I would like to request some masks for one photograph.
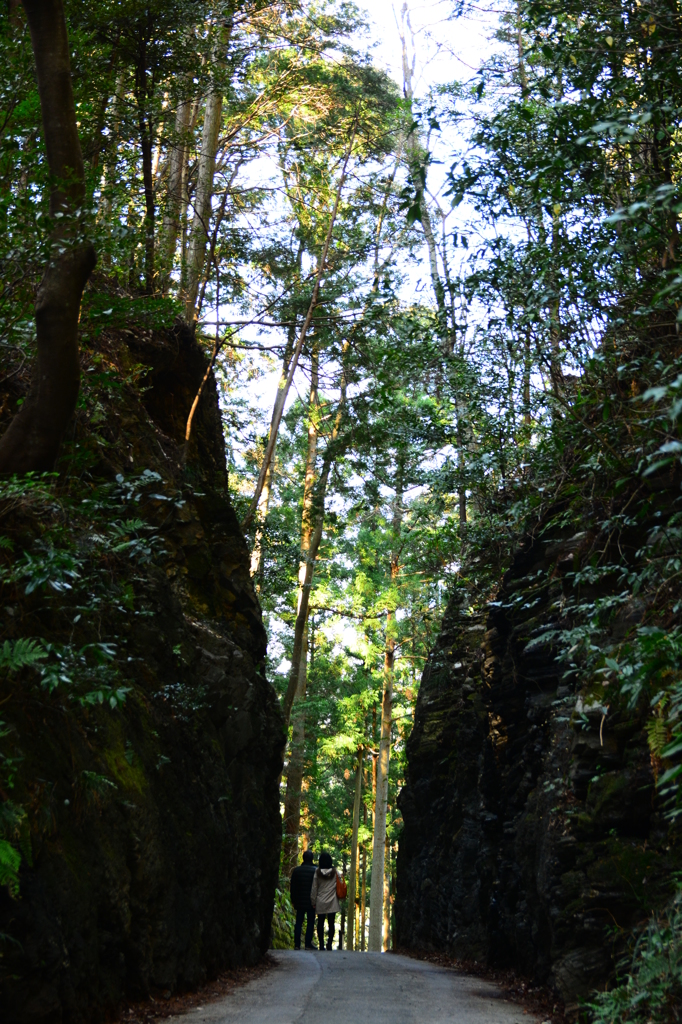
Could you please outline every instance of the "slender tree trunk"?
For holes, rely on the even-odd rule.
[[[317,303],[322,275],[325,269],[334,226],[346,177],[347,169],[355,139],[354,130],[343,164],[321,258],[318,264],[311,300],[292,358],[286,380],[280,384],[273,408],[269,437],[251,505],[242,524],[242,530],[248,530],[258,507],[263,486],[274,453],[279,427],[290,387]]]
[[[197,297],[203,269],[207,242],[208,242],[218,139],[221,121],[223,100],[222,91],[216,89],[210,92],[206,100],[200,157],[198,167],[196,192],[194,198],[194,214],[190,233],[186,266],[186,279],[184,284],[183,295],[186,321],[190,324],[194,322]]]
[[[196,189],[194,197],[194,208],[183,282],[183,298],[186,321],[191,324],[195,319],[197,298],[204,267],[206,250],[209,234],[218,142],[222,117],[223,101],[222,87],[214,75],[205,105],[201,147],[198,164]],[[231,10],[224,23],[217,28],[216,48],[213,59],[214,67],[222,63],[222,55],[229,44],[233,28],[233,18]]]
[[[159,256],[160,278],[160,290],[165,294],[168,290],[180,225],[188,146],[188,132],[191,107],[191,99],[180,100],[176,113],[175,126],[175,135],[168,159],[168,182],[165,213],[163,218]]]
[[[385,840],[385,851],[384,855],[385,859],[384,886],[384,909],[383,932],[383,950],[387,952],[390,948],[390,879],[391,866],[390,845],[389,837],[387,833]]]
[[[371,752],[372,762],[372,781],[371,779],[372,790],[371,810],[372,816],[372,831],[374,830],[375,822],[376,791],[377,777],[378,742],[379,738],[377,731],[377,718],[376,705],[372,706],[372,748]]]
[[[361,893],[360,916],[360,949],[364,952],[366,948],[366,888],[367,866],[367,849],[363,843],[362,850],[362,870]],[[367,822],[367,810],[365,806],[364,810],[365,826]]]
[[[531,341],[530,329],[527,327],[524,348],[523,390],[523,421],[528,435],[526,443],[530,440],[530,429],[532,424],[531,417],[531,372],[532,368]]]
[[[357,752],[358,762],[356,770],[352,825],[351,852],[350,866],[349,895],[348,934],[347,948],[352,951],[355,947],[354,934],[357,879],[358,857],[358,843],[361,797],[362,797],[362,773],[364,752],[363,747],[359,747]]]
[[[110,181],[116,164],[117,144],[120,121],[120,108],[123,100],[125,83],[125,76],[122,71],[116,78],[114,93],[112,100],[111,121],[113,129],[113,138],[109,140],[111,148],[106,147],[102,171],[101,186],[101,196],[98,214],[98,219],[107,224],[111,218],[112,210],[112,203],[110,187]]]
[[[395,644],[394,631],[395,611],[391,608],[387,612],[381,724],[381,734],[378,764],[372,861],[372,881],[370,897],[369,951],[380,953],[382,946],[384,887],[384,871],[392,718],[392,705]],[[393,532],[394,546],[391,558],[390,573],[392,584],[396,581],[399,569],[399,547],[402,518],[403,477],[402,466],[398,464],[392,528]]]
[[[275,463],[276,442],[275,443],[259,500],[256,512],[256,529],[250,564],[250,574],[252,579],[256,579],[261,569],[263,540],[265,529],[265,523],[268,513]],[[287,330],[287,342],[283,356],[278,391],[284,387],[287,378],[296,339],[295,318]],[[300,276],[304,246],[300,241],[296,259],[297,275],[296,279],[300,281]],[[257,592],[260,588],[259,583],[255,583]]]
[[[302,650],[302,639],[308,615],[309,603],[316,558],[323,534],[326,492],[329,476],[337,454],[336,446],[345,414],[346,392],[346,358],[350,347],[348,341],[343,345],[341,375],[340,398],[333,427],[327,442],[319,478],[312,497],[307,521],[315,526],[307,536],[308,550],[303,551],[299,569],[299,589],[297,614],[295,622],[292,661],[288,685],[282,708],[286,726],[288,726],[298,678],[299,666]]]
[[[405,141],[404,145],[409,171],[419,191],[419,200],[420,218],[427,246],[430,274],[438,311],[443,327],[446,327],[446,314],[445,291],[440,275],[437,256],[437,248],[430,213],[426,199],[426,173],[423,147],[416,129],[411,129]],[[402,9],[402,20],[399,29],[402,51],[403,93],[411,111],[413,99],[413,79],[415,67],[415,57],[410,63],[407,46],[407,30],[413,35],[406,3]]]
[[[152,165],[152,125],[140,111],[139,120],[139,131],[142,162],[145,203],[145,212],[144,231],[145,243],[144,247],[145,257],[145,291],[149,296],[154,292],[155,276],[154,266],[155,258],[155,208]]]
[[[192,102],[189,119],[188,134],[188,144],[184,156],[182,170],[180,216],[180,292],[182,296],[187,274],[188,234],[190,226],[188,216],[190,183],[189,178],[189,163],[191,142],[196,128],[200,110],[200,98],[196,96]]]
[[[50,213],[56,224],[50,258],[37,291],[35,307],[38,357],[36,379],[28,397],[0,440],[0,474],[48,471],[54,467],[63,435],[74,411],[79,389],[80,371],[77,335],[82,293],[97,260],[92,244],[73,240],[78,233],[75,217],[85,198],[84,169],[76,121],[69,57],[69,45],[62,0],[24,0],[35,61],[47,160],[54,186],[50,198]]]
[[[301,794],[304,764],[305,740],[305,710],[299,705],[305,700],[307,679],[307,662],[308,632],[306,623],[303,640],[303,647],[299,673],[299,680],[293,714],[293,724],[291,746],[287,769],[287,781],[284,806],[284,869],[289,876],[298,862],[298,842],[300,827]]]
[[[291,871],[296,864],[300,823],[300,808],[305,732],[305,712],[296,706],[305,699],[307,670],[307,649],[308,621],[306,612],[298,668],[298,682],[293,705],[294,722],[292,736],[291,753],[288,766],[284,813],[285,819],[285,852]],[[308,443],[305,472],[301,528],[301,560],[299,564],[299,586],[298,601],[300,610],[313,530],[313,506],[319,425],[318,394],[318,384],[319,374],[317,348],[313,349],[311,367],[311,381],[308,418]]]
[[[391,610],[387,614],[387,635],[384,666],[380,748],[379,752],[375,806],[372,860],[372,883],[370,891],[370,918],[368,947],[370,952],[381,952],[382,946],[384,863],[386,831],[386,819],[391,733],[393,673],[395,640],[391,635],[395,613]]]
[[[555,393],[559,393],[563,383],[563,374],[561,350],[560,297],[558,280],[554,269],[559,258],[560,230],[560,222],[559,215],[554,209],[552,221],[552,268],[551,281],[554,293],[550,307],[550,343],[551,347],[550,360],[551,376]]]
[[[257,522],[254,542],[250,562],[250,574],[255,583],[256,593],[260,592],[260,584],[258,577],[260,572],[263,554],[263,541],[265,533],[265,523],[268,515],[271,489],[274,470],[274,459],[270,464],[259,502],[256,518]]]

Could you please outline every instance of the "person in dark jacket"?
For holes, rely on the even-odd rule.
[[[293,870],[290,881],[290,895],[292,904],[296,912],[296,920],[294,932],[294,949],[300,949],[302,928],[304,919],[307,915],[305,938],[305,948],[310,950],[318,948],[313,944],[313,938],[315,919],[315,910],[310,900],[310,896],[316,869],[313,863],[313,852],[307,849],[303,854],[303,863]]]

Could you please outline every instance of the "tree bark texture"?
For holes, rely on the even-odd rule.
[[[290,752],[287,769],[287,781],[284,806],[284,870],[289,877],[298,861],[298,843],[300,828],[300,819],[301,797],[304,766],[306,712],[301,705],[305,699],[307,680],[307,665],[308,633],[307,624],[304,633],[299,673],[299,683],[294,704],[292,736]]]
[[[276,443],[273,448],[256,511],[256,530],[251,557],[250,572],[252,579],[256,579],[261,570],[263,541],[265,530],[265,523],[268,512],[275,462]],[[291,323],[287,331],[287,342],[282,361],[282,366],[278,388],[278,393],[284,386],[287,377],[296,339],[296,332],[295,323]],[[303,251],[303,246],[299,245],[297,264],[299,275],[301,266]],[[272,433],[272,420],[269,437]],[[256,582],[256,591],[260,585]]]
[[[378,761],[372,860],[372,882],[370,894],[369,952],[381,952],[382,948],[386,830],[392,721],[392,705],[395,651],[395,639],[393,635],[396,611],[388,609],[386,623],[386,644],[384,665],[380,744]],[[399,547],[402,518],[403,478],[402,467],[399,463],[398,468],[392,527],[394,543],[390,567],[391,582],[395,583],[399,570]]]
[[[186,268],[186,278],[183,295],[186,321],[191,324],[194,320],[197,297],[202,274],[209,231],[217,149],[223,102],[222,92],[217,89],[210,92],[206,100],[197,182],[194,204],[194,213],[189,241]]]
[[[342,352],[342,362],[340,396],[334,423],[323,458],[321,472],[315,488],[311,492],[311,500],[307,517],[304,512],[304,519],[311,527],[314,521],[313,529],[305,536],[307,547],[302,553],[299,569],[299,581],[298,608],[295,623],[292,662],[288,684],[282,707],[286,728],[288,726],[297,685],[300,661],[302,654],[302,639],[307,622],[311,589],[316,559],[323,533],[326,489],[330,473],[337,454],[337,442],[346,411],[346,359],[349,349],[349,343],[345,342]]]
[[[390,844],[389,838],[387,833],[385,840],[385,845],[384,864],[385,868],[384,877],[384,908],[383,931],[383,950],[387,952],[390,948],[390,914],[391,910],[390,897],[390,875],[391,867]]]
[[[395,613],[391,610],[387,615],[387,636],[384,667],[381,725],[381,735],[378,762],[372,861],[372,882],[370,890],[370,916],[368,948],[370,952],[382,952],[385,844],[391,736],[392,712],[393,672],[395,642],[391,635]]]
[[[185,169],[188,149],[188,134],[191,106],[190,99],[182,99],[178,106],[175,122],[175,138],[169,154],[168,169],[168,180],[166,206],[162,225],[161,242],[159,256],[160,278],[160,289],[165,294],[168,289],[179,232],[183,193],[186,183]]]
[[[79,389],[80,369],[77,335],[82,292],[96,262],[95,247],[79,238],[75,218],[85,198],[83,159],[77,129],[69,59],[69,46],[62,0],[24,0],[35,61],[47,160],[53,184],[50,199],[50,214],[54,221],[52,254],[37,291],[35,307],[38,355],[35,379],[30,394],[0,440],[0,474],[48,471],[54,467],[63,435],[74,411]]]
[[[367,853],[366,846],[362,846],[362,873],[361,890],[360,913],[360,950],[364,952],[366,948],[366,887],[367,865]],[[367,815],[365,806],[365,825]]]
[[[294,720],[285,799],[285,860],[291,872],[297,861],[298,838],[300,827],[300,808],[304,761],[305,725],[305,710],[299,706],[305,699],[307,674],[308,618],[306,613],[303,623],[303,635],[298,665],[298,682],[293,705]],[[319,428],[319,367],[317,347],[313,348],[311,363],[311,379],[308,414],[308,441],[305,471],[301,526],[301,560],[299,566],[299,612],[305,583],[314,523],[314,494]]]
[[[360,810],[362,791],[362,775],[364,751],[360,746],[357,753],[358,761],[356,770],[352,825],[349,891],[348,933],[347,948],[352,951],[355,949],[355,911],[357,896],[358,854],[358,845]]]

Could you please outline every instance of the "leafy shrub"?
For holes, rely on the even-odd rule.
[[[637,941],[625,980],[609,992],[601,993],[593,1003],[589,1004],[593,1024],[667,1024],[682,1020],[682,892],[679,892],[663,913],[653,917]]]

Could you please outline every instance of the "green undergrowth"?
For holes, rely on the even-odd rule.
[[[160,526],[173,510],[181,510],[186,502],[182,492],[155,472],[148,470],[126,478],[120,474],[111,481],[80,480],[48,474],[0,481],[0,677],[5,701],[47,704],[80,714],[101,707],[115,714],[132,693],[129,681],[136,659],[128,650],[131,622],[150,618],[155,614],[145,595],[149,574],[163,570],[165,552]],[[14,792],[26,789],[26,780],[18,787],[23,759],[15,729],[0,720],[0,786],[4,798],[0,813],[0,882],[16,897],[19,893],[19,870],[22,860],[30,864],[27,811]],[[129,776],[134,771],[122,749],[120,761]]]
[[[288,893],[287,879],[281,879],[275,893],[275,901],[273,915],[271,937],[271,949],[293,949],[294,939],[295,914]]]
[[[682,891],[663,911],[653,916],[646,927],[636,938],[631,958],[620,965],[619,983],[609,991],[601,994],[589,1006],[591,1024],[668,1024],[682,1019]]]

